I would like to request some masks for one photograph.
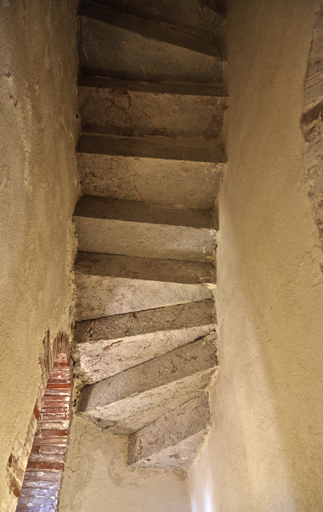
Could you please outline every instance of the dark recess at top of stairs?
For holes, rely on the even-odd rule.
[[[138,34],[146,38],[164,42],[191,50],[192,51],[215,57],[224,60],[221,50],[220,44],[216,45],[202,39],[193,35],[178,31],[170,27],[166,24],[161,24],[132,15],[116,11],[105,6],[86,1],[80,5],[79,15],[94,19],[104,23],[119,27]]]

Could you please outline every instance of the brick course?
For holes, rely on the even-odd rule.
[[[15,439],[7,465],[7,482],[13,497],[18,498],[17,512],[32,511],[52,512],[56,510],[66,453],[71,414],[72,366],[67,335],[60,334],[51,345],[48,331],[43,341],[43,353],[40,359],[42,373],[39,394],[30,419],[24,444],[19,439]]]

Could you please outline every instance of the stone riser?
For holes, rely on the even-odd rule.
[[[104,133],[122,136],[140,136],[193,137],[201,137],[205,139],[216,139],[220,136],[222,128],[224,111],[226,107],[226,99],[222,98],[203,96],[194,96],[166,94],[158,94],[118,89],[86,87],[79,87],[79,106],[81,114],[83,130],[87,132]]]
[[[216,231],[211,229],[203,228],[198,229],[190,227],[152,224],[139,222],[126,222],[117,220],[80,217],[74,216],[80,251],[116,254],[139,257],[172,259],[205,262],[213,261],[213,253],[216,243]]]
[[[195,162],[176,160],[166,160],[159,158],[127,157],[115,155],[102,155],[82,153],[78,153],[77,157],[79,174],[81,179],[82,192],[89,195],[105,197],[110,197],[114,199],[134,201],[140,201],[168,206],[179,206],[190,208],[212,209],[222,181],[224,169],[224,164],[216,164],[209,162]]]

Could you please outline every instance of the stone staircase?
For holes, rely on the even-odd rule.
[[[75,372],[78,391],[77,412],[113,434],[129,435],[129,464],[134,467],[182,469],[193,461],[209,429],[210,421],[208,389],[218,370],[214,309],[215,275],[214,263],[217,240],[217,217],[213,210],[225,168],[223,129],[227,102],[223,79],[223,35],[225,24],[222,4],[213,0],[98,0],[81,4],[79,19],[79,56],[81,72],[79,83],[79,103],[83,131],[76,151],[83,194],[74,212],[79,246],[75,267],[77,298],[74,352]]]

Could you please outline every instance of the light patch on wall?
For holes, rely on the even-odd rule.
[[[193,499],[191,503],[191,508],[192,512],[216,512],[216,509],[212,499],[211,492],[210,492],[208,484],[206,484],[205,487],[202,492],[202,499],[203,501],[202,510],[198,503]]]

